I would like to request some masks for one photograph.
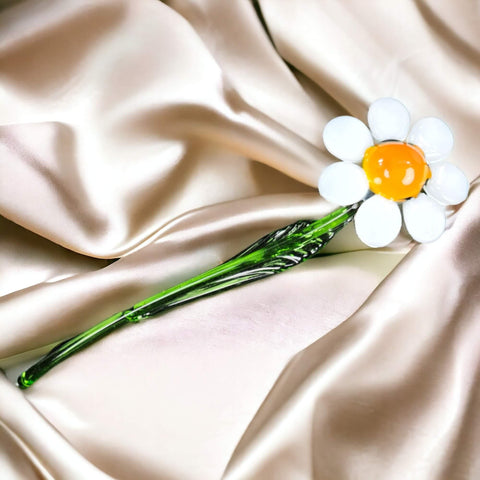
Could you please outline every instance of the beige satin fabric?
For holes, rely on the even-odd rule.
[[[321,132],[328,119],[346,112],[365,119],[369,102],[386,94],[402,99],[415,118],[437,114],[451,125],[457,140],[452,158],[473,180],[480,174],[479,6],[472,1],[369,1],[261,0],[257,6],[245,0],[176,0],[164,3],[153,0],[26,0],[0,3],[0,291],[0,365],[7,374],[0,378],[0,479],[317,479],[321,480],[380,479],[454,480],[479,478],[480,403],[479,224],[480,190],[476,183],[466,203],[451,212],[448,232],[435,244],[417,246],[403,233],[389,249],[367,250],[356,238],[350,225],[325,249],[329,254],[275,277],[191,304],[156,319],[121,330],[53,369],[27,392],[13,386],[16,374],[49,346],[146,297],[221,262],[267,232],[300,218],[318,218],[334,208],[319,197],[315,185],[320,171],[333,160],[322,146]]]

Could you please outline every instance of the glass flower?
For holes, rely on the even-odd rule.
[[[368,113],[368,127],[358,119],[350,116],[337,117],[328,122],[323,131],[323,140],[328,151],[340,160],[324,169],[318,181],[319,192],[329,202],[344,206],[363,201],[354,218],[357,235],[367,246],[382,247],[392,242],[399,234],[402,224],[402,215],[407,230],[413,239],[422,243],[435,241],[444,232],[446,224],[445,206],[462,203],[468,195],[469,183],[465,175],[459,168],[445,160],[453,148],[453,135],[448,126],[439,118],[425,117],[415,122],[410,130],[410,114],[401,102],[393,98],[380,98],[370,105]]]

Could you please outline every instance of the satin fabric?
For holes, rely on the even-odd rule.
[[[0,379],[0,470],[2,479],[308,479],[474,479],[479,477],[479,249],[480,245],[478,173],[480,85],[479,81],[478,4],[468,1],[354,2],[209,0],[160,2],[153,0],[28,0],[3,2],[0,12],[0,335],[0,364],[7,375]],[[119,331],[62,364],[24,393],[13,385],[16,375],[51,345],[144,298],[223,261],[265,233],[300,218],[318,218],[334,208],[318,196],[315,186],[320,170],[333,161],[321,143],[321,130],[331,117],[347,113],[365,119],[369,102],[386,94],[402,99],[415,118],[436,114],[452,126],[456,140],[452,158],[474,182],[469,200],[449,213],[449,231],[436,243],[416,247],[404,232],[389,249],[368,250],[356,238],[351,224],[326,247],[326,255],[278,276],[185,306],[164,316]]]

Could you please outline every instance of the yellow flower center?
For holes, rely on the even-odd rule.
[[[431,171],[420,148],[401,142],[387,142],[382,144],[373,146],[366,150],[363,160],[363,167],[368,179],[371,191],[388,199],[399,201],[412,197],[416,197],[421,191],[427,179],[431,177]]]

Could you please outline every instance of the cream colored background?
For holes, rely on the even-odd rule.
[[[475,183],[470,198],[450,216],[451,228],[434,244],[415,247],[403,234],[390,249],[366,250],[349,226],[328,247],[329,256],[316,259],[282,275],[186,306],[160,318],[120,331],[59,366],[24,393],[12,385],[16,373],[51,345],[154,293],[221,262],[264,233],[300,218],[318,217],[333,209],[318,196],[315,186],[320,170],[332,160],[321,143],[321,130],[331,117],[346,113],[365,119],[369,103],[381,96],[396,96],[406,104],[414,118],[437,114],[451,125],[456,141],[453,157],[473,182],[480,172],[480,83],[479,2],[472,0],[388,1],[262,0],[258,3],[272,42],[249,0],[180,0],[164,3],[154,0],[26,0],[0,3],[0,221],[0,364],[9,377],[0,376],[0,479],[200,479],[323,480],[380,479],[451,480],[480,478],[480,295],[480,192]]]

